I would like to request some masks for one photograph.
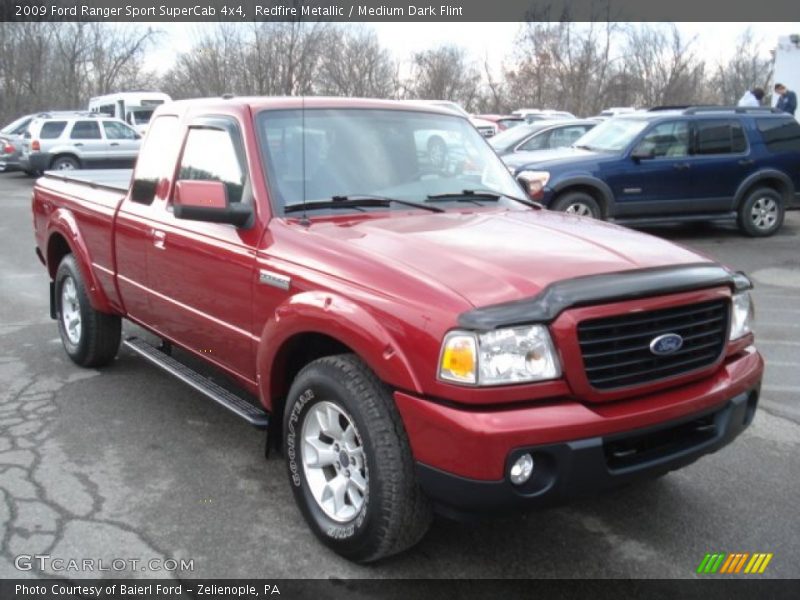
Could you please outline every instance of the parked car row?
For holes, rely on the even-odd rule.
[[[800,201],[800,125],[792,116],[770,108],[715,107],[705,106],[676,109],[662,109],[618,115],[595,126],[567,148],[538,150],[534,152],[505,154],[504,161],[532,198],[552,209],[624,223],[641,225],[677,221],[735,221],[744,233],[753,236],[768,236],[780,229],[786,208]]]

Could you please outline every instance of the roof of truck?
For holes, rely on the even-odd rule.
[[[168,105],[164,105],[167,111],[171,107],[178,109],[200,107],[207,109],[219,106],[224,107],[236,106],[249,108],[254,111],[269,109],[292,109],[305,108],[309,109],[334,108],[383,109],[434,113],[453,116],[452,110],[442,106],[402,101],[365,98],[325,97],[315,96],[311,97],[289,96],[262,96],[240,97],[205,98],[174,101]]]

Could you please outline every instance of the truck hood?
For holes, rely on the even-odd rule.
[[[393,273],[426,281],[431,285],[445,286],[475,307],[484,306],[533,296],[554,281],[589,275],[671,265],[710,262],[707,258],[664,240],[604,222],[546,210],[524,210],[487,209],[471,211],[453,211],[441,214],[407,214],[316,222],[309,230],[335,244],[341,256],[358,256],[358,263],[365,260],[378,261],[384,266],[380,282],[362,282],[382,290]],[[404,291],[413,295],[414,289]]]

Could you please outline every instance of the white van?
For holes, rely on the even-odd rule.
[[[90,98],[89,110],[95,113],[100,113],[123,120],[139,132],[143,134],[146,130],[153,112],[157,106],[171,101],[171,97],[165,93],[157,92],[125,92]]]

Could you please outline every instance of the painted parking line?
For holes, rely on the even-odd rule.
[[[773,345],[782,345],[794,347],[800,347],[800,341],[775,340],[771,339],[763,338],[758,338],[758,344]]]

